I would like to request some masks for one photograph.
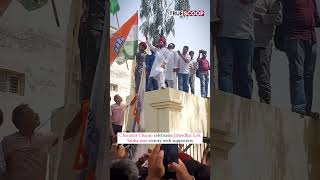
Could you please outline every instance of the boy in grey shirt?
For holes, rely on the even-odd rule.
[[[253,67],[256,75],[256,79],[258,84],[258,92],[261,102],[265,103],[270,104],[271,98],[270,73],[270,65],[272,52],[272,48],[273,44],[272,43],[275,27],[275,25],[280,25],[282,22],[282,8],[280,0],[258,0],[255,4],[254,15],[256,19],[255,24],[255,43],[254,58]]]
[[[218,0],[217,5],[218,3],[217,13],[220,20],[217,36],[217,44],[216,42],[218,59],[218,81],[219,89],[223,91],[236,94],[242,97],[251,99],[253,82],[252,81],[252,65],[254,49],[254,17],[253,13],[255,0]]]

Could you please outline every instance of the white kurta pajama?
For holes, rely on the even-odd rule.
[[[178,60],[177,56],[178,56],[177,52],[172,50],[168,50],[168,63],[165,70],[165,78],[168,85],[168,87],[172,88],[177,89],[177,72],[172,71],[177,68],[178,68]]]
[[[150,43],[147,40],[147,43],[150,48],[154,53],[155,51],[155,59],[151,69],[150,76],[148,77],[152,77],[155,78],[158,82],[158,87],[161,88],[163,87],[164,88],[166,87],[165,80],[165,69],[160,66],[163,64],[167,64],[168,62],[168,49],[164,47],[160,49],[155,47]]]

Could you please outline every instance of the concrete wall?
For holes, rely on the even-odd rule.
[[[115,62],[111,65],[110,70],[110,83],[118,85],[118,91],[110,91],[110,95],[112,100],[111,103],[112,104],[116,103],[113,100],[114,95],[118,94],[122,97],[124,101],[126,101],[126,97],[130,95],[131,91],[131,89],[129,88],[133,87],[133,81],[130,80],[133,78],[133,73],[131,73],[133,70],[133,64],[134,64],[132,60],[128,60],[128,65],[129,69],[128,69],[126,64],[119,65]]]
[[[11,113],[14,107],[21,103],[28,103],[39,113],[42,122],[47,121],[50,117],[53,110],[64,105],[65,74],[66,64],[66,44],[67,29],[69,22],[69,18],[71,0],[55,0],[61,27],[57,27],[54,17],[52,7],[50,1],[40,9],[29,12],[17,1],[12,1],[8,8],[0,18],[0,68],[7,69],[21,73],[25,73],[26,80],[24,96],[19,96],[7,93],[0,93],[0,108],[3,109],[5,116],[5,121],[0,131],[0,138],[14,132],[15,129],[11,122]],[[50,122],[41,130],[46,131],[50,130]]]
[[[56,133],[63,131],[64,124],[67,125],[72,119],[76,111],[78,111],[79,95],[80,66],[79,51],[77,40],[81,11],[81,1],[69,0],[55,0],[55,2],[60,23],[60,27],[57,26],[50,0],[42,7],[36,10],[29,12],[17,1],[12,1],[5,13],[0,18],[0,68],[14,71],[25,74],[25,92],[23,96],[0,92],[0,108],[4,110],[5,118],[5,122],[0,131],[0,140],[4,136],[16,131],[11,122],[11,112],[15,106],[21,103],[29,103],[35,111],[39,113],[42,123],[46,122],[46,125],[39,130],[45,132],[52,131]],[[78,143],[78,138],[75,138],[63,144],[63,150],[61,154],[61,161],[59,167],[58,179],[70,179],[74,177],[75,173],[71,171],[72,164],[74,160],[75,149]],[[57,154],[57,149],[54,149],[50,158],[51,168],[46,175],[53,175]],[[51,117],[53,110],[65,106],[57,112]]]
[[[252,180],[315,180],[320,179],[319,169],[320,165],[319,122],[306,117],[301,117],[297,114],[274,107],[240,98],[236,96],[216,91],[214,95],[214,111],[213,128],[211,134],[213,138],[213,166],[212,179],[217,180],[237,180],[241,179]]]
[[[168,88],[168,89],[146,92],[144,99],[144,107],[143,111],[144,115],[144,122],[145,132],[177,132],[181,133],[188,132],[202,132],[204,136],[209,136],[209,114],[209,99],[204,98],[180,91],[174,89]],[[194,158],[200,161],[202,156],[202,153],[205,148],[203,144],[201,145],[196,145],[188,151]],[[132,116],[132,108],[131,108],[127,130],[131,131],[133,117]]]

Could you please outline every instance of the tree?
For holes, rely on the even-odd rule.
[[[142,0],[142,2],[140,8],[140,20],[141,18],[143,22],[141,25],[139,29],[141,30],[143,34],[147,34],[152,42],[157,44],[157,40],[161,37],[159,36],[163,35],[167,36],[172,33],[174,36],[175,34],[174,24],[175,26],[175,20],[173,16],[170,16],[168,12],[172,10],[190,10],[190,7],[189,0],[172,0],[168,2],[170,0]]]

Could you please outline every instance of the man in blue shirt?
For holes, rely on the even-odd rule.
[[[155,77],[149,77],[151,70],[153,64],[155,59],[155,56],[153,51],[151,51],[152,54],[151,55],[147,55],[146,58],[146,78],[147,84],[146,91],[150,91],[157,90],[158,88],[158,83],[156,79],[153,78]]]

